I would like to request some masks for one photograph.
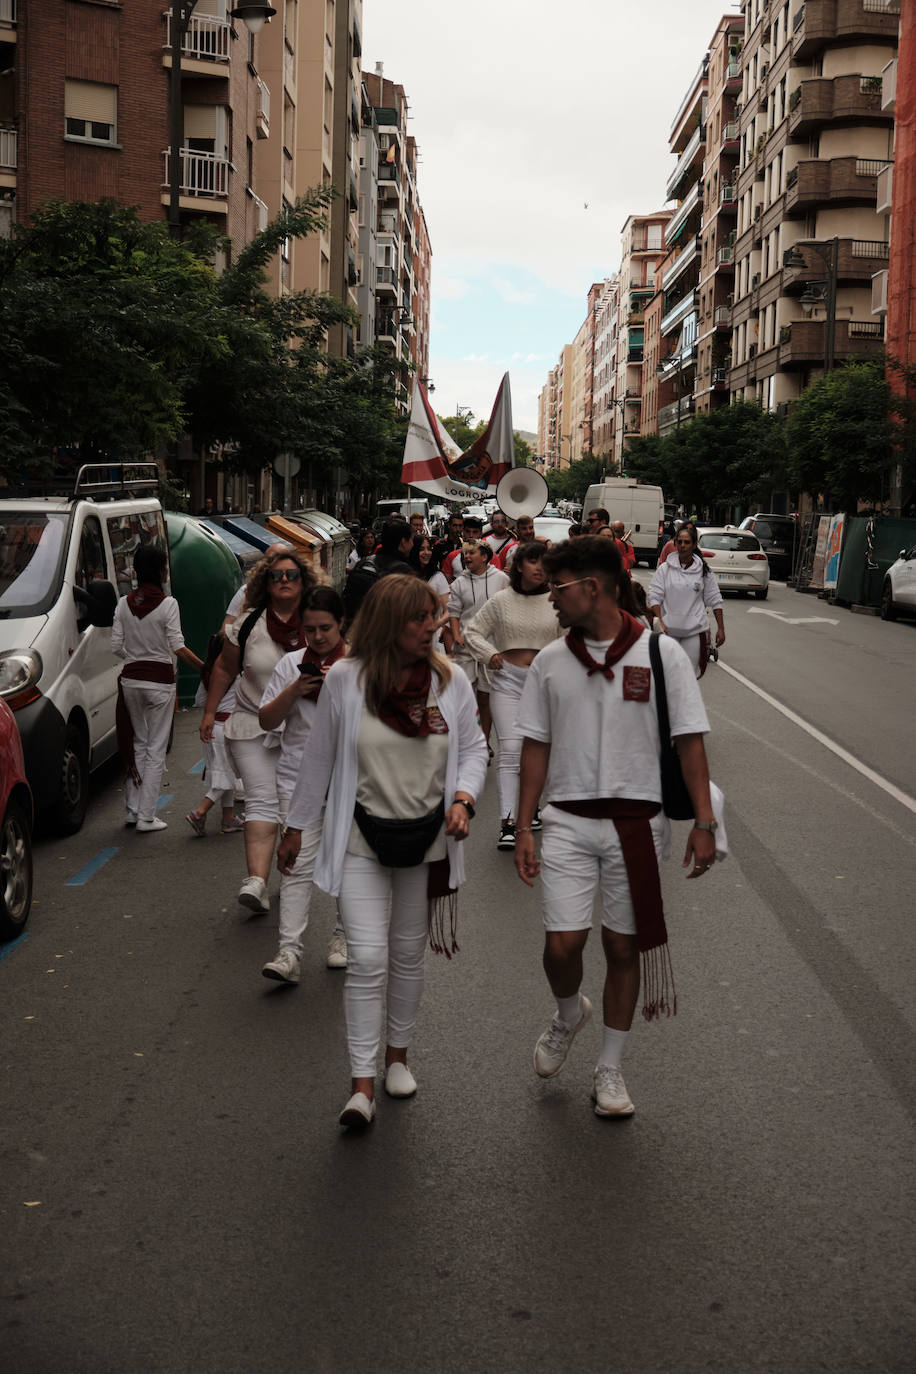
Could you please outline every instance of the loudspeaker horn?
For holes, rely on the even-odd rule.
[[[509,518],[532,517],[539,515],[547,503],[549,494],[547,482],[541,474],[530,468],[524,467],[517,467],[512,469],[501,478],[496,488],[496,497],[499,509]]]

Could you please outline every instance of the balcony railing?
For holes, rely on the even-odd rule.
[[[738,141],[740,135],[739,124],[736,122],[731,122],[723,125],[721,136],[721,143],[723,144]]]
[[[399,227],[397,219],[391,215],[379,215],[377,233],[390,235],[395,238],[399,238]]]
[[[0,128],[0,168],[15,169],[18,165],[18,132],[14,129]]]
[[[731,323],[731,308],[727,306],[720,306],[715,309],[714,316],[714,323],[716,327],[730,327]]]
[[[398,288],[397,276],[392,268],[385,266],[381,266],[377,268],[376,279],[376,287],[377,291],[389,291],[396,295]]]
[[[666,234],[668,244],[673,243],[681,229],[693,211],[700,205],[701,195],[699,181],[691,187],[686,196],[668,223]]]
[[[678,256],[663,275],[662,288],[667,291],[697,257],[699,249],[697,237],[693,237],[686,243]]]
[[[230,164],[227,158],[212,153],[196,152],[184,148],[179,150],[180,162],[180,175],[179,190],[181,195],[191,196],[225,198],[228,194]],[[171,155],[170,150],[165,150],[163,155],[165,164],[165,175],[164,186],[170,186],[170,171]]]
[[[897,59],[893,58],[882,70],[881,106],[882,112],[893,115],[895,110],[897,87]]]
[[[182,42],[182,55],[192,59],[229,62],[230,50],[231,24],[229,20],[205,15],[192,15]],[[171,10],[164,13],[167,30],[165,48],[172,49],[172,35],[171,31],[172,19]]]
[[[893,163],[888,163],[883,166],[876,179],[876,214],[882,214],[890,213],[892,205],[893,175]]]
[[[674,170],[667,183],[667,199],[673,198],[676,192],[676,188],[690,170],[699,150],[705,143],[705,128],[702,124],[697,127],[680,156]]]
[[[682,323],[685,318],[696,309],[697,301],[697,291],[689,291],[683,297],[670,307],[660,322],[660,331],[662,335],[669,333],[676,325]]]

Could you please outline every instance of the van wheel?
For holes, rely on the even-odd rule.
[[[67,727],[61,764],[59,796],[52,807],[52,824],[60,834],[73,834],[80,829],[84,820],[88,804],[88,788],[89,766],[88,747],[82,731],[72,721]]]
[[[27,923],[31,905],[33,873],[31,834],[27,815],[20,802],[11,798],[0,828],[0,940],[16,939]]]

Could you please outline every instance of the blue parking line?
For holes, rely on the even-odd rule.
[[[6,958],[16,950],[28,937],[29,932],[25,932],[14,940],[0,946],[0,961]]]
[[[188,771],[188,776],[198,776],[203,773],[205,766],[205,762],[202,758],[190,769]]]
[[[169,793],[160,795],[156,804],[156,813],[162,810],[172,802],[173,798],[172,794]]]
[[[87,864],[66,882],[66,886],[82,886],[119,851],[119,847],[109,847],[103,849]]]

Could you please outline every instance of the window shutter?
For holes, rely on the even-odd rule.
[[[185,138],[216,140],[216,106],[200,106],[186,105],[184,109],[184,132]]]
[[[117,87],[86,82],[68,80],[65,84],[65,118],[77,119],[114,126],[116,122]]]

